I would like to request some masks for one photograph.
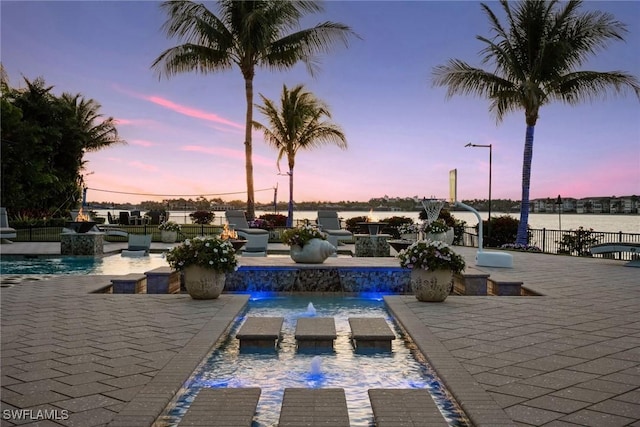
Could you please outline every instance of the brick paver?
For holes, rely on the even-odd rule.
[[[543,296],[502,297],[488,296],[450,296],[444,303],[420,303],[411,295],[387,297],[389,306],[476,426],[531,425],[576,425],[591,426],[640,425],[640,271],[619,261],[534,254],[514,253],[514,269],[480,268],[503,281],[523,281],[523,286]],[[69,418],[37,422],[38,426],[150,426],[246,303],[246,296],[223,294],[218,300],[196,301],[185,295],[114,295],[89,293],[109,284],[112,276],[53,276],[0,288],[0,348],[2,409],[45,409],[70,412]],[[393,259],[362,258],[362,266],[398,265]],[[39,244],[33,253],[59,253],[59,244]],[[475,252],[472,248],[457,248],[472,266]],[[31,424],[23,419],[2,419],[2,426]],[[269,258],[247,258],[248,263],[271,262]],[[20,243],[14,243],[8,251],[19,250]],[[332,258],[328,263],[339,263],[341,258]]]

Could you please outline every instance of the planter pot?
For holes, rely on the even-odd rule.
[[[192,265],[184,269],[184,275],[185,287],[190,296],[194,299],[214,299],[219,297],[224,288],[226,278],[226,274],[214,271],[214,270]]]
[[[324,262],[327,258],[336,252],[336,248],[327,241],[319,238],[313,238],[302,247],[295,245],[291,246],[290,253],[291,258],[297,263],[319,264]]]
[[[424,302],[441,302],[445,300],[451,291],[453,283],[453,273],[449,270],[442,270],[428,271],[420,269],[412,269],[410,279],[412,289],[417,299]]]
[[[177,239],[177,233],[178,232],[174,231],[161,230],[161,241],[164,243],[175,243]]]
[[[448,244],[448,245],[452,245],[455,237],[454,229],[450,227],[445,233],[425,233],[425,239],[428,240],[437,241],[441,241]]]

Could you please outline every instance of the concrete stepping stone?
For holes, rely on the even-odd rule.
[[[369,389],[368,392],[374,416],[374,422],[376,427],[447,427],[448,424],[439,410],[427,389]]]
[[[208,388],[200,390],[189,408],[178,425],[179,427],[191,426],[214,427],[251,427],[261,392],[261,388],[220,388],[210,389]]]
[[[310,318],[301,318],[297,320],[295,332],[295,337],[297,341],[297,346],[299,350],[333,350],[334,341],[337,337],[334,318],[330,317],[312,317]]]
[[[350,424],[346,399],[344,389],[340,388],[314,389],[290,388],[285,388],[278,426],[281,427],[317,427],[321,426],[325,427],[329,426],[334,427],[349,427]]]
[[[351,339],[354,347],[358,350],[380,350],[391,351],[391,341],[396,338],[394,333],[386,322],[384,318],[378,317],[369,317],[365,318],[348,318],[351,329]]]
[[[248,317],[236,335],[236,338],[240,340],[240,350],[251,348],[256,349],[274,349],[280,338],[284,317]]]

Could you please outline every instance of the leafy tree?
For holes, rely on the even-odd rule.
[[[255,209],[252,154],[253,84],[256,66],[280,70],[291,68],[302,60],[313,75],[316,64],[315,54],[327,52],[334,43],[341,40],[347,46],[348,37],[353,34],[349,27],[339,23],[327,22],[295,32],[290,32],[306,14],[319,12],[323,10],[318,1],[298,1],[262,0],[250,1],[220,0],[217,16],[202,4],[186,1],[165,1],[161,6],[169,16],[163,27],[169,37],[180,39],[184,43],[165,50],[151,65],[163,75],[169,76],[188,71],[193,71],[205,74],[229,70],[235,65],[240,69],[245,83],[246,108],[245,147],[245,161],[247,188],[247,216],[249,220],[255,219]]]
[[[86,100],[80,95],[63,94],[60,98],[51,93],[53,86],[47,86],[42,78],[31,81],[25,78],[26,89],[12,89],[3,74],[1,123],[2,139],[2,204],[9,207],[13,215],[42,217],[58,215],[63,216],[78,205],[81,196],[83,156],[85,151],[101,149],[115,143],[125,142],[118,138],[113,119],[101,122],[98,112],[100,105],[92,100]]]
[[[328,107],[311,93],[305,90],[303,85],[298,85],[290,90],[284,84],[279,106],[275,106],[274,102],[261,95],[264,105],[257,107],[269,122],[269,126],[257,122],[253,123],[255,128],[263,131],[266,142],[278,150],[278,169],[280,170],[279,161],[286,156],[288,165],[289,187],[289,197],[287,227],[293,227],[293,187],[295,156],[300,149],[311,149],[332,143],[343,149],[347,148],[346,138],[339,126],[324,119],[332,118]]]
[[[585,100],[602,96],[611,91],[617,94],[630,89],[640,98],[640,83],[636,77],[621,71],[602,72],[578,70],[590,57],[606,47],[611,41],[622,40],[627,27],[608,13],[597,11],[583,13],[579,11],[582,0],[573,0],[562,2],[555,0],[527,0],[516,3],[500,0],[509,24],[506,28],[486,4],[480,4],[489,19],[493,37],[476,36],[486,46],[482,51],[482,62],[493,66],[494,72],[474,67],[459,59],[452,59],[446,64],[433,68],[434,86],[448,86],[447,98],[457,94],[485,97],[490,100],[490,109],[499,123],[507,113],[519,110],[525,111],[526,131],[522,175],[522,190],[520,219],[516,243],[527,244],[530,180],[533,149],[534,129],[539,116],[539,109],[552,101],[559,101],[573,105]]]

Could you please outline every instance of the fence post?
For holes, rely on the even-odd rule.
[[[546,253],[546,228],[543,228],[542,231],[542,239],[543,243],[542,252],[545,253]]]

